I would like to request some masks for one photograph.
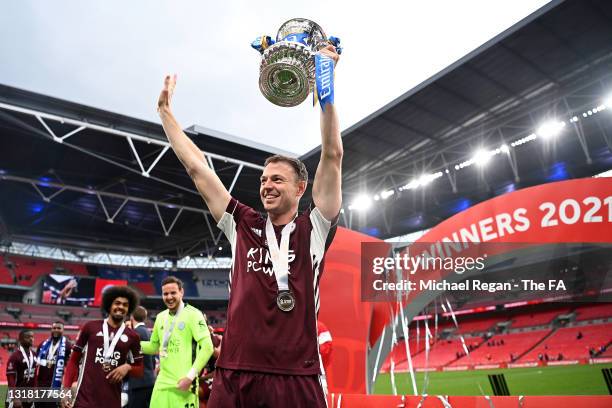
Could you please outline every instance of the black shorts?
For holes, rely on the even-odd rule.
[[[318,375],[286,375],[227,369],[216,367],[210,399],[207,404],[207,408],[222,408],[231,407],[248,408],[252,407],[263,408],[289,407],[296,408],[323,408],[327,406],[323,388]]]

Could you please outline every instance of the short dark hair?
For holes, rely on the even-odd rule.
[[[269,157],[265,160],[264,167],[271,163],[275,163],[280,162],[285,163],[291,166],[296,174],[298,181],[303,181],[308,182],[308,172],[306,167],[304,163],[298,159],[282,155],[274,155]]]
[[[134,290],[127,286],[121,286],[117,285],[108,288],[103,292],[102,297],[102,308],[108,315],[110,312],[110,308],[112,304],[117,297],[122,297],[127,298],[129,303],[128,310],[128,315],[132,313],[139,303],[139,298],[137,294]]]
[[[166,286],[164,285],[174,283],[178,285],[179,290],[182,289],[183,289],[183,282],[178,278],[174,276],[170,275],[163,279],[161,283],[161,287]]]
[[[64,322],[60,321],[56,321],[52,323],[52,326],[58,324],[60,324],[63,328],[64,326]]]
[[[18,338],[21,339],[23,338],[26,333],[31,332],[33,333],[33,330],[31,329],[22,329],[19,333]]]
[[[144,322],[147,316],[147,311],[144,307],[140,305],[135,308],[133,314],[132,312],[132,316],[136,322]]]

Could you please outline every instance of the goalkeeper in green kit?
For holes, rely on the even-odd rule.
[[[155,383],[149,408],[198,408],[198,375],[214,351],[208,328],[203,314],[193,306],[184,304],[182,300],[184,293],[182,281],[175,277],[169,276],[162,281],[162,297],[167,309],[157,315],[150,341],[141,341],[142,354],[159,354],[160,362],[160,370]]]

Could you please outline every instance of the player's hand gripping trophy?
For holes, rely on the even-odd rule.
[[[286,22],[280,27],[275,40],[268,36],[260,36],[250,45],[261,53],[259,85],[262,94],[271,102],[279,106],[288,107],[295,106],[303,102],[312,91],[322,107],[329,102],[333,103],[333,73],[335,65],[341,52],[340,41],[337,37],[327,37],[321,27],[311,20],[296,18]]]

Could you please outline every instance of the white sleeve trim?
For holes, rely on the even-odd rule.
[[[217,227],[222,230],[230,242],[231,242],[234,235],[236,231],[236,224],[232,214],[225,211],[221,218],[217,224]]]
[[[236,247],[237,231],[237,225],[233,215],[225,211],[223,215],[217,224],[217,227],[222,230],[229,242],[231,247],[232,255],[232,265],[234,264],[235,258]],[[229,280],[230,284],[228,288],[231,292],[231,284],[233,272],[233,267],[231,267],[229,275]]]
[[[331,221],[328,221],[321,213],[319,209],[315,207],[310,214],[310,219],[312,224],[313,230],[312,238],[316,238],[316,241],[310,244],[317,248],[321,248],[324,250],[326,241],[331,227]]]
[[[325,253],[325,246],[331,229],[332,223],[324,218],[319,209],[315,207],[310,213],[309,216],[312,227],[310,238],[310,253],[314,268],[313,286],[315,297],[315,311],[318,312],[319,306],[319,294],[318,281],[321,262]]]

